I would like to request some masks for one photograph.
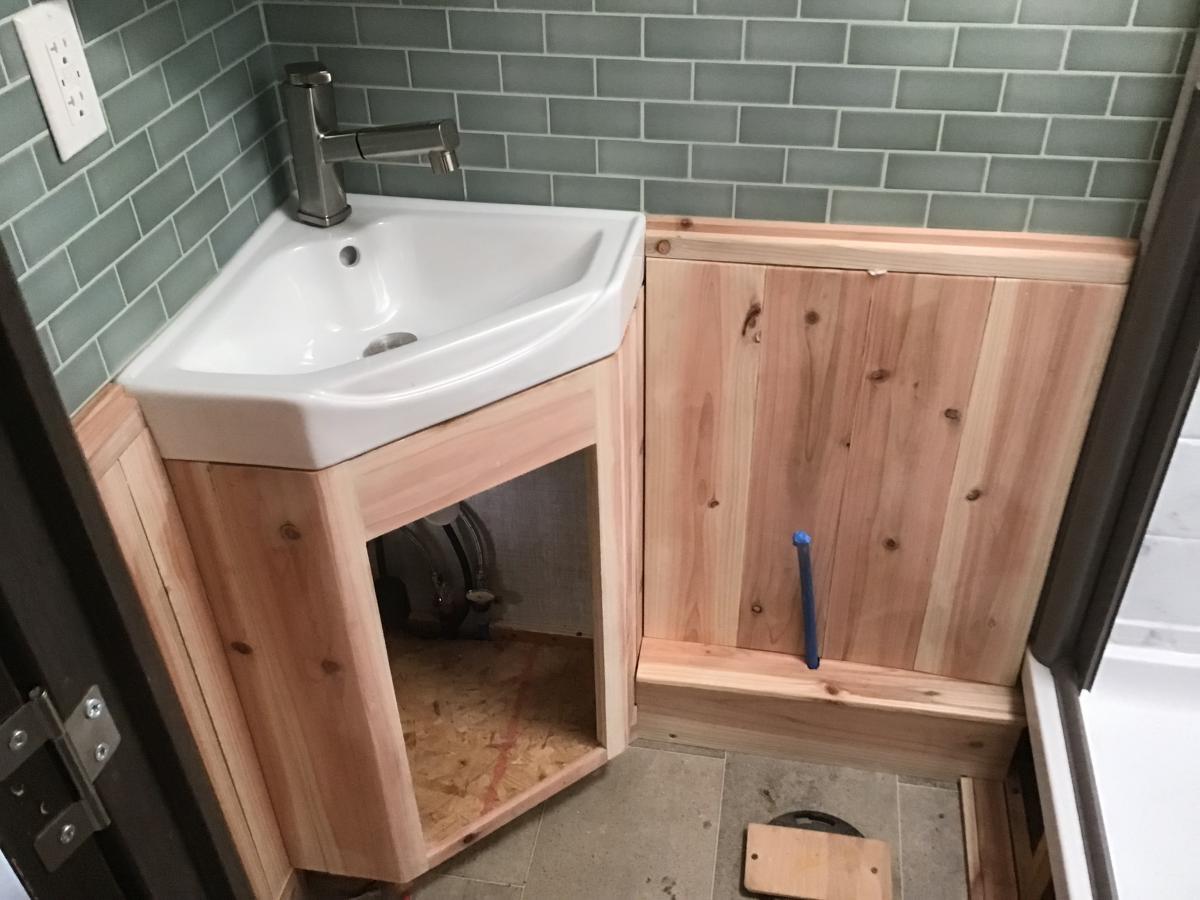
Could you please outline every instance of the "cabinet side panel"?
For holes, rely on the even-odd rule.
[[[635,720],[634,681],[642,631],[641,586],[642,520],[641,484],[642,394],[641,374],[643,301],[639,300],[617,354],[591,367],[595,375],[597,445],[591,461],[592,545],[595,565],[593,606],[596,661],[598,732],[610,758],[624,750]]]
[[[646,527],[645,634],[652,637],[733,645],[737,638],[762,327],[767,327],[763,305],[764,267],[652,260],[647,265],[646,316]]]
[[[794,531],[805,530],[813,537],[814,580],[819,622],[825,621],[833,570],[834,551],[851,444],[851,430],[856,401],[862,380],[863,357],[873,279],[864,272],[772,267],[766,273],[762,358],[755,421],[747,534],[738,638],[739,647],[797,653],[804,649],[797,556],[791,538]]]
[[[1055,282],[999,280],[996,285],[951,490],[917,661],[922,671],[999,684],[1014,684],[1063,509],[1126,289],[1115,285],[1077,285]]]
[[[426,850],[412,789],[402,730],[352,486],[334,468],[320,473],[173,461],[167,463],[246,712],[290,856],[299,868],[393,881],[408,881],[426,868]]]
[[[994,283],[989,279],[893,274],[880,277],[871,302],[862,385],[855,415],[846,488],[838,534],[824,652],[827,657],[902,668],[914,665],[966,411]]]

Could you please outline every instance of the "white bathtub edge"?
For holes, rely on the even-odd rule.
[[[1024,659],[1022,683],[1028,724],[1051,867],[1056,894],[1061,900],[1092,900],[1091,880],[1076,800],[1065,734],[1060,713],[1057,690],[1052,673],[1027,650]]]

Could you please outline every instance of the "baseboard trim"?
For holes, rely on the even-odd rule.
[[[647,739],[936,778],[1003,778],[1025,721],[1022,700],[1017,689],[901,670],[829,660],[813,671],[791,655],[646,638],[643,643],[636,680],[637,736]]]

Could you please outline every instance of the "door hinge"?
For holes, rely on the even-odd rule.
[[[52,743],[72,780],[78,799],[54,815],[34,840],[35,848],[47,870],[53,872],[93,833],[106,827],[111,820],[92,784],[112,757],[120,742],[120,734],[97,686],[92,686],[64,722],[46,692],[39,688],[33,690],[28,701],[0,723],[0,782],[4,781],[45,744]]]

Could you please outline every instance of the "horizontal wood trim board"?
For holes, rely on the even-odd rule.
[[[808,670],[802,660],[788,655],[645,638],[637,676],[638,732],[639,737],[932,777],[1001,777],[1007,768],[1016,741],[1024,725],[1023,705],[1015,689],[850,663],[824,662],[817,671]]]
[[[592,364],[459,417],[397,440],[335,467],[352,480],[364,523],[364,541],[373,538],[442,508],[596,443],[596,379],[607,372]]]
[[[916,273],[1021,278],[1059,281],[1125,284],[1129,281],[1138,246],[1136,240],[998,232],[833,225],[651,216],[647,221],[646,257],[825,268],[881,270]]]
[[[495,831],[565,788],[585,777],[605,763],[610,756],[604,747],[598,747],[555,773],[529,790],[496,807],[485,816],[475,821],[462,833],[429,850],[428,864],[430,868],[437,866],[457,853]]]
[[[772,697],[883,711],[910,713],[931,717],[1021,727],[1025,724],[1023,700],[1017,689],[873,665],[824,659],[817,670],[809,669],[802,658],[789,654],[644,638],[637,676],[639,684],[689,687],[748,696]]]
[[[118,459],[125,450],[147,427],[136,400],[122,388],[110,383],[73,417],[73,425],[77,439],[94,479],[99,480]]]

